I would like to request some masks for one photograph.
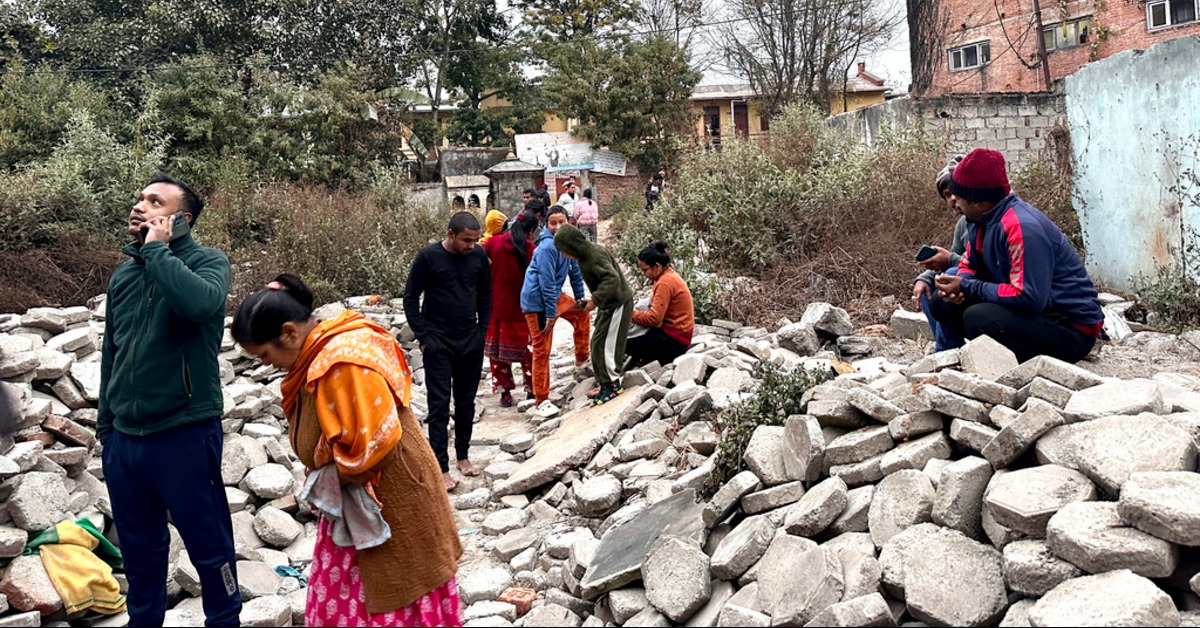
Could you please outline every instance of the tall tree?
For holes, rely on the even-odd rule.
[[[624,32],[638,19],[641,6],[638,0],[517,0],[515,4],[524,10],[525,22],[534,41],[570,42],[585,37],[606,36],[615,32]]]
[[[717,47],[723,51],[729,71],[747,78],[763,99],[766,116],[774,115],[789,103],[806,100],[826,111],[843,70],[853,61],[851,54],[870,52],[889,41],[902,17],[884,4],[871,0],[728,0],[726,7],[729,19],[727,24],[718,31]]]

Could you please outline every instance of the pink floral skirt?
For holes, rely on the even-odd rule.
[[[447,582],[406,607],[386,613],[372,614],[367,612],[361,573],[355,548],[337,546],[332,539],[332,522],[324,517],[320,517],[305,609],[305,622],[307,626],[356,626],[376,627],[397,626],[425,627],[462,625],[456,578],[452,578]]]

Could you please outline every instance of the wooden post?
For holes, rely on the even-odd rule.
[[[1045,91],[1052,91],[1051,75],[1048,63],[1048,57],[1045,45],[1042,16],[1039,0],[1033,0],[1035,23],[1037,39],[1039,60],[1042,67],[1045,83]]]

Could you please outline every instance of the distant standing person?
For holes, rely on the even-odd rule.
[[[232,522],[221,472],[223,403],[217,356],[224,331],[225,306],[231,283],[231,266],[222,251],[197,245],[190,232],[205,206],[197,194],[181,180],[159,174],[140,192],[129,216],[128,227],[134,242],[122,250],[130,258],[114,271],[109,283],[96,433],[103,446],[102,462],[128,580],[129,625],[162,626],[167,606],[168,518],[176,525],[199,577],[207,626],[237,626],[242,605],[237,578]]]
[[[542,203],[543,208],[548,208],[552,206],[551,198],[549,192],[544,183],[543,182],[535,191],[534,197]]]
[[[520,297],[524,281],[534,250],[530,237],[537,228],[537,217],[530,213],[522,213],[508,231],[489,240],[484,247],[491,261],[491,271],[493,306],[485,346],[485,356],[489,359],[493,392],[501,391],[501,407],[511,407],[514,402],[511,392],[516,386],[512,368],[513,363],[520,364],[528,393],[527,397],[532,397],[532,360],[530,331],[520,305]]]
[[[574,208],[578,200],[577,196],[578,190],[574,181],[568,181],[563,194],[558,197],[556,204],[564,208],[567,214],[569,220],[573,225],[575,219]]]
[[[481,235],[479,220],[469,212],[458,212],[451,217],[445,239],[422,249],[415,258],[405,288],[404,307],[408,322],[417,338],[423,354],[427,389],[429,440],[441,468],[447,492],[453,490],[458,482],[450,475],[447,448],[451,394],[454,401],[456,466],[463,475],[474,476],[480,472],[468,459],[475,412],[475,398],[480,381],[485,343],[491,308],[490,264],[487,254],[476,245]]]
[[[664,179],[662,172],[654,173],[651,179],[647,184],[645,191],[646,207],[647,212],[652,211],[654,206],[660,199],[663,191]]]
[[[638,255],[637,262],[639,269],[654,284],[650,310],[635,310],[632,314],[632,323],[649,328],[645,334],[627,340],[626,352],[630,357],[629,369],[656,361],[665,366],[688,351],[695,326],[693,298],[684,280],[673,270],[665,242],[656,242],[644,248]]]
[[[575,223],[578,229],[586,235],[590,243],[597,243],[598,239],[597,227],[598,223],[598,206],[593,200],[593,193],[591,187],[582,191],[583,198],[575,205]]]
[[[595,405],[606,403],[623,392],[621,381],[625,360],[625,347],[630,325],[633,306],[633,293],[616,259],[608,249],[588,241],[579,230],[569,225],[562,225],[554,238],[554,244],[567,258],[578,261],[584,281],[592,295],[582,305],[585,312],[597,311],[591,342],[592,365],[598,385],[593,397]]]

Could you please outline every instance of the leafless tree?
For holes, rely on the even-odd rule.
[[[715,56],[703,40],[704,30],[707,24],[711,22],[715,13],[713,5],[714,0],[641,0],[640,20],[643,30],[663,35],[675,41],[676,45],[687,52],[691,66],[702,72],[710,68],[716,61]]]
[[[936,0],[907,0],[907,16],[911,41],[910,52],[912,71],[912,93],[918,95],[926,93],[932,85],[936,65],[944,59],[943,47],[949,23],[948,11]]]
[[[878,0],[727,0],[723,25],[716,30],[718,41],[714,45],[722,51],[729,72],[746,78],[762,98],[766,116],[775,115],[787,104],[807,100],[822,109],[828,109],[832,94],[843,84],[841,77],[857,55],[868,55],[889,42],[903,17],[901,12]]]

